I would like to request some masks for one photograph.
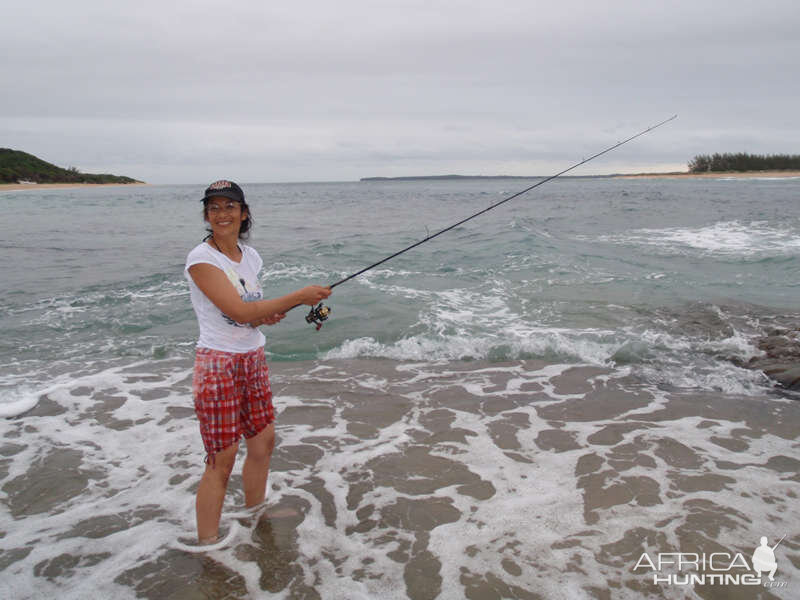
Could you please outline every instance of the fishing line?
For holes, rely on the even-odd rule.
[[[677,114],[643,130],[589,157],[585,158],[569,167],[499,201],[457,222],[402,249],[328,286],[330,290],[400,255],[497,207],[534,189],[629,142],[652,131],[677,118]],[[312,308],[306,318],[307,323],[315,324],[318,331],[324,322],[332,311],[321,303],[317,306]]]

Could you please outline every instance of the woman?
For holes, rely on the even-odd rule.
[[[188,254],[184,272],[189,282],[191,301],[198,320],[200,336],[197,344],[193,378],[193,390],[195,407],[206,452],[206,467],[197,491],[196,508],[198,540],[201,545],[217,542],[219,524],[227,483],[233,467],[241,435],[245,437],[247,452],[242,474],[246,507],[255,507],[264,501],[269,465],[274,443],[274,412],[263,345],[266,339],[257,326],[277,324],[289,309],[299,304],[314,305],[330,295],[331,289],[314,284],[276,299],[264,300],[257,279],[263,262],[255,249],[238,241],[248,239],[252,217],[241,188],[233,182],[221,180],[210,184],[202,198],[204,219],[210,226],[209,235]]]

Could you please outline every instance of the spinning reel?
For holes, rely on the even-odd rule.
[[[325,306],[320,302],[318,306],[312,308],[305,318],[308,323],[316,325],[316,331],[320,330],[323,321],[327,320],[331,311],[330,307]]]

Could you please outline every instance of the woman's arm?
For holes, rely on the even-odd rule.
[[[239,323],[248,323],[280,313],[285,313],[291,308],[298,304],[314,305],[331,294],[330,288],[316,285],[308,286],[276,299],[262,300],[250,302],[244,302],[238,294],[236,290],[222,270],[208,263],[198,263],[191,266],[188,270],[193,280],[198,287],[223,313]]]

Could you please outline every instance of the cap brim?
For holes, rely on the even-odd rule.
[[[204,202],[214,197],[223,197],[231,199],[237,201],[241,202],[243,200],[233,191],[224,190],[222,191],[213,191],[212,193],[208,194],[200,200]]]

